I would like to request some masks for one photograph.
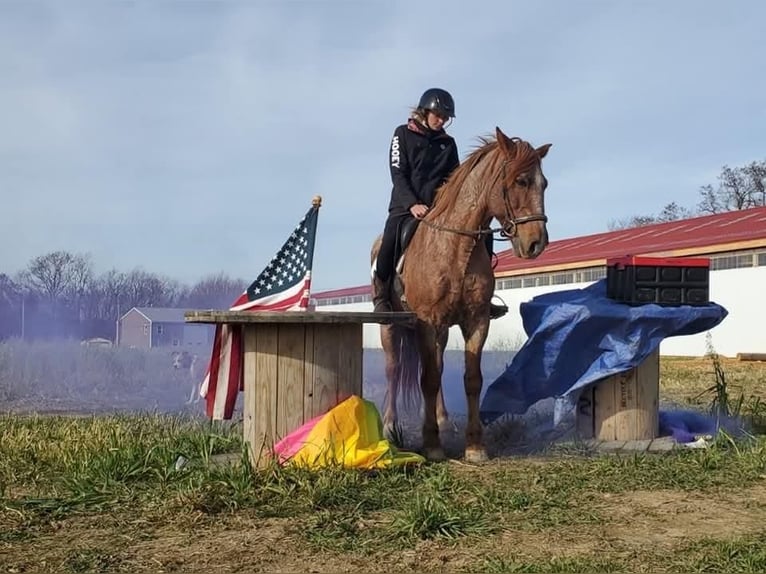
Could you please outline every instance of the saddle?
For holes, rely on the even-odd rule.
[[[399,229],[397,245],[395,253],[395,258],[397,262],[395,269],[397,276],[401,271],[403,265],[405,252],[420,222],[418,219],[412,218],[404,221]]]
[[[420,220],[413,218],[408,218],[399,226],[397,237],[397,241],[394,258],[396,263],[390,289],[391,289],[391,303],[395,308],[398,303],[403,311],[410,311],[404,291],[404,285],[400,274],[402,270],[407,248],[412,238],[420,223]],[[503,302],[500,306],[490,302],[490,318],[495,319],[501,317],[507,313],[508,309],[507,305]],[[374,279],[375,270],[377,261],[375,261],[370,272]]]

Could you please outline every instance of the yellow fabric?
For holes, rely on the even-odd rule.
[[[416,453],[401,451],[384,438],[381,419],[374,403],[357,396],[352,396],[333,408],[321,418],[311,430],[302,446],[290,460],[295,464],[315,468],[323,466],[343,466],[349,468],[379,468],[424,462],[424,458]]]

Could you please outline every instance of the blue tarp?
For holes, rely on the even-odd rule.
[[[583,388],[601,379],[636,367],[656,349],[664,338],[704,332],[718,325],[728,314],[725,308],[713,302],[703,306],[662,306],[655,304],[632,306],[606,298],[606,280],[602,279],[586,288],[560,291],[541,295],[519,306],[527,339],[505,371],[487,388],[480,409],[482,419],[488,423],[505,414],[523,414],[535,403],[543,399],[556,398],[558,404],[572,407]]]

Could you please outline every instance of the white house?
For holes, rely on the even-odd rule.
[[[544,253],[534,261],[517,259],[510,249],[499,254],[496,269],[496,292],[511,309],[506,316],[491,323],[486,349],[517,349],[526,339],[518,309],[521,303],[543,293],[566,289],[582,288],[606,276],[606,259],[629,255],[659,257],[704,257],[710,260],[709,292],[710,300],[723,306],[729,313],[722,323],[710,330],[713,346],[718,354],[732,357],[741,352],[766,352],[766,305],[762,302],[766,291],[766,207],[749,209],[561,240],[551,242]],[[362,285],[313,294],[317,310],[371,310],[370,285]],[[661,355],[702,356],[706,353],[706,332],[694,335],[668,338],[661,345]],[[364,344],[370,348],[380,348],[379,325],[365,325]],[[462,348],[463,342],[459,329],[455,326],[450,333],[449,348]]]

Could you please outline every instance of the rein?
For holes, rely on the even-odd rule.
[[[503,186],[502,188],[503,198],[506,214],[506,224],[496,228],[485,228],[477,230],[470,230],[460,229],[441,225],[424,219],[419,220],[434,229],[471,237],[477,239],[484,235],[499,233],[505,240],[509,240],[516,236],[518,232],[518,226],[525,223],[536,221],[548,222],[548,217],[544,214],[534,214],[516,218],[508,196],[508,189],[505,181],[506,167],[509,160],[505,159],[502,164],[502,169],[498,171],[490,187],[494,187],[501,175],[503,176]]]

